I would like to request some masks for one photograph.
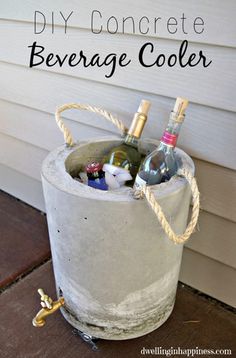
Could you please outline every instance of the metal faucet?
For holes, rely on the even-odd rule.
[[[63,297],[60,297],[57,301],[53,301],[49,296],[44,293],[43,289],[39,288],[41,289],[38,289],[38,293],[40,294],[41,298],[41,306],[43,307],[32,320],[32,324],[36,327],[40,327],[44,326],[46,322],[45,319],[46,317],[50,315],[56,311],[62,306],[63,306],[65,302]]]

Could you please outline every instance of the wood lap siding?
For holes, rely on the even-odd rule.
[[[44,212],[45,212],[45,205],[43,196],[43,192],[41,182],[20,172],[5,165],[0,164],[0,189],[10,194],[32,206]]]
[[[1,59],[6,62],[29,66],[30,49],[27,47],[36,41],[45,47],[44,53],[45,57],[51,52],[57,53],[63,56],[64,54],[79,53],[82,48],[85,55],[90,59],[94,54],[94,43],[96,43],[96,50],[103,58],[113,51],[119,55],[126,52],[132,61],[128,67],[117,68],[112,78],[105,78],[112,70],[104,65],[98,71],[97,67],[88,67],[84,69],[81,65],[76,67],[64,66],[47,67],[44,62],[39,68],[55,73],[60,73],[80,78],[106,83],[131,89],[138,89],[145,92],[171,97],[175,97],[179,93],[191,99],[192,102],[232,111],[236,111],[236,103],[231,100],[231,95],[235,89],[236,71],[236,51],[231,48],[201,44],[189,44],[189,53],[203,51],[207,58],[214,59],[213,64],[203,70],[201,65],[194,68],[175,66],[169,69],[168,66],[144,68],[138,62],[139,50],[146,41],[142,36],[136,36],[117,34],[111,39],[111,34],[103,33],[99,35],[95,35],[88,31],[71,28],[69,33],[65,36],[63,28],[58,27],[54,34],[34,35],[32,25],[22,22],[0,21],[0,30],[2,35],[0,39],[0,46],[5,49],[1,55]],[[154,52],[151,56],[153,62],[163,50],[168,55],[179,52],[180,41],[153,38],[152,41],[155,47]],[[62,35],[66,37],[62,48],[61,43]],[[219,81],[219,73],[223,77],[224,81]],[[9,46],[9,42],[14,43],[13,47]]]
[[[133,114],[142,98],[147,98],[153,101],[148,121],[144,131],[145,136],[160,138],[168,117],[174,102],[174,98],[166,97],[106,84],[53,73],[5,63],[0,63],[0,76],[1,80],[0,93],[0,98],[11,103],[15,103],[51,114],[52,123],[55,109],[58,105],[71,102],[89,103],[104,108],[120,117],[128,127]],[[235,139],[236,135],[235,113],[231,111],[225,111],[206,106],[202,106],[191,102],[188,111],[188,116],[181,130],[178,145],[194,157],[236,170],[236,162],[233,155],[236,145]],[[102,118],[84,111],[68,111],[63,113],[65,117],[80,123],[110,131],[117,135],[117,129],[111,124]],[[59,138],[54,122],[54,133],[51,137]],[[26,112],[30,121],[31,112]],[[8,111],[5,104],[4,106],[6,115]],[[36,116],[45,116],[39,112]],[[214,150],[212,146],[212,137],[214,141]],[[44,140],[39,137],[38,141]],[[16,111],[20,110],[18,106]],[[29,136],[33,131],[30,131]]]
[[[225,265],[218,261],[212,259],[204,255],[201,255],[185,247],[180,275],[180,280],[185,283],[226,303],[234,307],[236,307],[235,299],[236,295],[235,274],[235,269],[229,266]]]
[[[226,5],[219,0],[214,1],[214,7],[211,0],[198,2],[198,11],[194,10],[196,2],[192,0],[178,0],[179,8],[184,10],[186,16],[192,19],[196,16],[202,16],[205,20],[206,31],[203,36],[189,35],[190,47],[196,52],[202,49],[209,58],[214,60],[212,66],[206,69],[196,67],[192,69],[166,68],[158,69],[154,67],[148,70],[141,68],[136,59],[139,48],[146,41],[152,41],[157,49],[164,49],[166,53],[176,52],[183,38],[180,32],[172,36],[162,29],[158,36],[144,36],[129,34],[117,34],[112,37],[108,34],[94,35],[89,29],[90,23],[86,20],[94,7],[84,2],[78,10],[80,15],[71,18],[71,27],[61,47],[63,30],[59,16],[55,16],[57,27],[54,35],[50,34],[49,27],[42,35],[34,36],[32,20],[34,10],[46,12],[45,9],[63,11],[67,14],[76,7],[74,1],[64,1],[42,0],[39,7],[34,0],[28,1],[24,8],[20,1],[13,0],[10,5],[4,5],[1,10],[0,31],[0,76],[1,80],[0,93],[0,188],[41,210],[45,210],[40,175],[40,168],[43,160],[49,151],[63,143],[63,138],[55,123],[53,116],[56,106],[70,102],[89,103],[106,109],[117,115],[128,126],[141,98],[151,99],[152,105],[149,118],[144,133],[148,137],[160,138],[176,96],[185,96],[191,100],[179,140],[178,145],[194,158],[201,197],[201,212],[198,230],[186,245],[180,279],[184,282],[236,307],[234,287],[225,278],[235,279],[236,221],[236,159],[236,114],[235,90],[236,76],[236,50],[234,14],[236,10],[236,2],[229,0]],[[104,69],[84,69],[64,67],[60,69],[43,67],[30,69],[28,66],[29,54],[27,47],[36,40],[45,47],[46,51],[66,53],[74,52],[84,49],[85,54],[94,54],[94,40],[102,56],[112,51],[120,53],[127,52],[132,58],[133,63],[125,69],[118,69],[112,79],[106,79]],[[120,17],[132,15],[137,19],[144,15],[152,18],[155,14],[164,18],[182,16],[182,11],[174,12],[172,0],[140,3],[135,9],[122,0],[118,4],[100,1],[98,8],[106,19],[110,15]],[[74,139],[82,140],[119,134],[117,129],[105,120],[93,114],[80,111],[68,111],[63,114],[66,123],[74,135]],[[201,265],[201,270],[196,270],[197,265]]]
[[[206,211],[233,221],[236,222],[235,212],[234,208],[236,192],[236,179],[233,171],[228,169],[195,159],[196,169],[201,197],[201,208]],[[36,130],[35,136],[40,133],[43,137],[45,132],[47,146],[39,148],[37,141],[35,146],[29,143],[32,139],[28,140],[21,134],[19,134],[20,140],[15,138],[8,133],[8,135],[0,133],[0,138],[2,149],[0,152],[0,163],[4,164],[36,180],[40,180],[40,173],[41,163],[48,153],[48,151],[62,144],[60,138],[54,141],[55,145],[53,148],[47,148],[49,143],[51,143],[50,137],[46,137],[48,136],[46,125],[41,131]],[[226,184],[223,192],[222,190],[222,177]],[[27,123],[21,127],[25,129],[25,133],[27,133]],[[59,131],[56,127],[54,131]],[[105,137],[104,133],[101,137]],[[94,138],[98,137],[96,134]],[[17,155],[12,154],[17,153]]]
[[[155,2],[152,0],[140,1],[133,6],[126,0],[119,0],[119,2],[109,2],[105,0],[95,1],[81,1],[79,7],[75,6],[76,2],[73,0],[56,0],[40,0],[40,3],[36,3],[35,0],[27,0],[27,6],[22,10],[21,0],[11,0],[11,6],[6,6],[1,8],[1,18],[7,20],[22,21],[32,23],[35,10],[43,12],[49,22],[52,10],[55,14],[54,19],[56,25],[62,25],[63,23],[59,11],[63,12],[67,17],[73,9],[74,13],[70,18],[70,25],[78,29],[90,29],[91,12],[95,9],[99,10],[102,14],[103,22],[111,16],[115,16],[120,21],[123,17],[132,16],[136,19],[136,33],[137,31],[137,22],[142,16],[146,16],[150,19],[157,17],[161,17],[163,22],[157,28],[157,35],[150,32],[143,38],[157,37],[161,38],[182,40],[186,37],[180,30],[175,34],[169,34],[164,23],[170,16],[174,16],[179,19],[184,13],[188,20],[192,20],[195,16],[203,16],[206,30],[200,36],[194,32],[190,21],[186,29],[188,33],[188,39],[193,42],[197,42],[232,47],[236,46],[235,32],[236,28],[235,17],[236,6],[234,0],[227,0],[227,5],[220,0],[198,0],[197,5],[195,0],[179,0],[173,7],[173,0],[156,0]],[[133,27],[127,27],[125,32],[133,35]],[[100,24],[94,28],[99,30]],[[14,9],[20,9],[20,11],[14,11]]]

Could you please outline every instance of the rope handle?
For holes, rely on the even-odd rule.
[[[197,184],[196,180],[189,170],[185,169],[180,169],[177,171],[177,175],[185,178],[188,182],[190,186],[192,194],[192,202],[193,204],[191,218],[184,233],[179,235],[174,232],[165,216],[165,215],[160,205],[157,201],[154,194],[151,190],[151,187],[144,185],[139,189],[134,191],[134,197],[137,199],[141,198],[145,195],[148,202],[156,216],[162,228],[170,240],[177,244],[181,244],[188,240],[191,235],[194,231],[198,220],[200,208],[200,195]]]
[[[56,110],[55,115],[56,122],[59,128],[62,132],[63,133],[65,142],[67,146],[73,146],[74,144],[73,138],[71,133],[70,131],[65,125],[61,117],[61,113],[65,111],[66,110],[71,109],[86,110],[100,115],[107,119],[109,121],[113,123],[122,133],[123,134],[125,134],[128,130],[123,123],[123,122],[114,116],[109,112],[103,109],[85,104],[70,103],[61,106]]]
[[[192,194],[192,199],[193,203],[192,212],[190,221],[184,233],[179,235],[174,232],[165,216],[165,215],[160,205],[157,201],[154,194],[151,190],[150,186],[145,185],[140,188],[142,189],[134,190],[133,194],[134,198],[139,199],[145,196],[148,202],[155,214],[162,228],[171,241],[177,244],[183,243],[188,240],[188,239],[194,231],[198,220],[200,208],[200,195],[197,184],[196,180],[189,170],[185,169],[180,169],[177,171],[177,175],[185,178],[188,182],[190,186]],[[61,117],[61,113],[68,109],[88,110],[89,111],[100,115],[110,121],[124,134],[128,131],[122,121],[118,119],[110,113],[103,109],[92,106],[85,104],[69,103],[71,104],[66,104],[56,109],[55,116],[56,122],[59,128],[63,133],[65,142],[67,146],[73,146],[74,142],[70,131],[65,125]]]

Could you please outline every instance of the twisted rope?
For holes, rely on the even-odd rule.
[[[110,113],[103,109],[95,107],[85,104],[69,103],[71,104],[66,104],[61,106],[56,110],[55,115],[56,122],[59,128],[62,132],[64,137],[65,143],[69,146],[73,146],[74,144],[73,138],[71,133],[70,131],[65,125],[61,117],[61,113],[66,110],[70,109],[87,110],[94,113],[98,114],[104,117],[111,122],[124,134],[126,133],[128,129],[124,126],[123,122],[121,121]]]
[[[170,240],[178,244],[185,242],[192,234],[196,226],[198,219],[200,207],[199,195],[199,191],[197,185],[196,180],[188,170],[184,169],[179,169],[177,174],[186,178],[191,188],[193,205],[191,218],[189,223],[184,233],[179,235],[175,234],[167,220],[163,211],[161,207],[158,203],[150,187],[145,185],[139,189],[134,191],[133,196],[137,199],[141,198],[145,195],[148,202],[155,214],[162,228]],[[65,142],[69,146],[73,146],[74,143],[72,135],[70,131],[65,125],[61,117],[62,112],[68,109],[72,109],[87,110],[91,112],[96,113],[104,117],[108,120],[112,122],[124,135],[128,130],[120,120],[115,117],[110,113],[103,109],[84,104],[69,103],[62,106],[57,109],[55,115],[56,122],[59,128],[63,133]]]
[[[169,223],[166,218],[164,213],[160,205],[157,201],[154,194],[151,190],[150,186],[144,185],[141,189],[135,190],[133,194],[136,199],[143,198],[144,194],[148,202],[155,214],[162,228],[171,241],[177,244],[184,243],[191,235],[194,231],[198,220],[200,207],[200,200],[199,198],[200,194],[197,185],[196,179],[192,175],[187,169],[178,169],[177,175],[184,177],[188,182],[190,186],[192,194],[192,203],[193,201],[192,213],[190,221],[184,233],[179,235],[176,234],[172,229]]]

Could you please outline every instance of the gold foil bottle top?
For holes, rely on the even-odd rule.
[[[141,135],[145,124],[147,119],[147,117],[151,104],[151,102],[147,100],[142,100],[139,106],[138,110],[135,114],[132,122],[130,127],[128,131],[128,134],[133,136],[137,138],[140,138]]]
[[[182,122],[184,119],[185,115],[185,111],[188,105],[189,101],[187,99],[179,97],[177,97],[174,107],[173,112],[174,112],[175,120],[179,122]]]

